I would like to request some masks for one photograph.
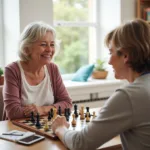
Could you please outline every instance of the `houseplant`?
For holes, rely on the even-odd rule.
[[[106,71],[106,68],[105,70],[104,65],[105,61],[100,60],[102,59],[97,59],[95,65],[94,70],[92,74],[92,78],[97,79],[105,79],[107,77],[108,71]]]
[[[3,85],[4,83],[4,76],[3,75],[4,73],[2,68],[0,68],[0,85]]]

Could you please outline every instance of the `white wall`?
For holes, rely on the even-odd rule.
[[[129,20],[133,20],[132,19],[136,18],[136,10],[137,0],[121,0],[121,14],[120,12],[121,16],[121,22],[123,23]]]
[[[38,21],[40,20],[48,23],[51,24],[53,23],[52,18],[53,14],[52,13],[52,1],[50,0],[3,0],[3,12],[4,18],[3,22],[4,28],[3,32],[4,34],[4,53],[3,55],[4,65],[6,65],[9,63],[18,59],[17,51],[18,47],[18,41],[20,34],[26,25],[34,21]],[[6,54],[7,52],[7,56]]]
[[[41,20],[52,25],[53,21],[53,16],[52,18],[53,14],[52,5],[52,0],[20,0],[20,26],[21,32],[27,24],[33,21],[41,21]]]
[[[103,50],[106,49],[105,45],[101,43],[104,43],[104,38],[108,32],[121,24],[121,13],[120,15],[121,9],[121,0],[100,0],[100,5],[99,3],[100,7],[100,27],[101,27],[99,36],[101,36],[97,39],[100,39],[100,42],[97,42],[101,45],[99,46],[101,50],[102,51],[99,50],[100,53],[101,51],[101,56],[104,58],[107,56],[108,56],[108,50]]]

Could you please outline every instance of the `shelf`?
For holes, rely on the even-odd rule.
[[[150,21],[150,0],[137,0],[137,18],[142,18],[142,19]]]

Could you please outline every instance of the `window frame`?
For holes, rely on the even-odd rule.
[[[100,46],[101,45],[98,39],[100,38],[100,24],[99,26],[100,22],[100,18],[99,14],[100,10],[100,2],[99,0],[95,0],[94,4],[92,9],[95,11],[92,12],[92,16],[94,12],[94,18],[91,19],[95,21],[87,22],[89,21],[76,21],[78,22],[72,21],[62,21],[56,20],[56,22],[53,18],[53,24],[54,28],[57,27],[62,27],[60,26],[65,27],[91,27],[95,28],[95,35],[96,41],[95,49],[94,53],[92,49],[92,55],[90,51],[89,52],[89,64],[94,62],[93,61],[93,60],[97,60],[95,59],[102,57],[100,56],[101,52],[99,52]],[[63,74],[62,76],[64,80],[69,79],[74,75],[74,73],[72,74]]]
[[[4,27],[3,21],[4,23],[3,18],[3,0],[0,0],[0,34],[1,32],[0,37],[0,57],[1,55],[0,60],[0,67],[4,68],[5,62],[4,47],[4,29],[3,31]]]

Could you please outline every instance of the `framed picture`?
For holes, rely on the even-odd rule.
[[[148,20],[146,21],[150,21],[150,7],[148,8],[144,8],[143,13],[143,19]]]

